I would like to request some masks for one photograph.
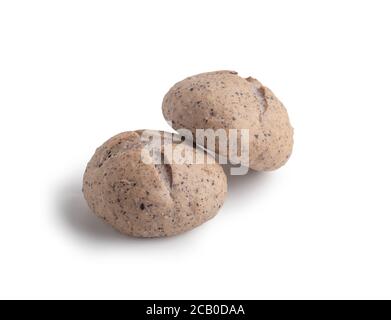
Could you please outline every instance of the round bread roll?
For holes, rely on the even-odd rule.
[[[171,142],[169,138],[173,137],[177,140],[178,136],[165,132],[143,130],[122,133],[112,138],[99,147],[88,164],[84,175],[83,186],[83,193],[89,206],[95,214],[102,218],[122,233],[136,237],[160,237],[176,235],[194,228],[214,217],[223,204],[227,190],[227,180],[222,167],[203,151],[181,141]],[[192,155],[179,163],[173,162],[173,154],[178,151],[181,156],[185,153]],[[161,148],[146,148],[151,139],[161,141]],[[202,163],[196,162],[195,158],[202,159]],[[158,158],[165,161],[156,162]]]
[[[286,109],[273,93],[272,91],[253,78],[243,78],[233,71],[217,71],[197,75],[189,77],[174,85],[164,97],[162,109],[165,118],[175,130],[184,129],[190,130],[195,138],[196,129],[211,129],[215,130],[222,129],[226,130],[228,138],[228,129],[249,129],[249,167],[254,170],[261,171],[274,170],[285,164],[291,155],[293,144],[293,130]],[[219,150],[216,146],[216,152],[225,156],[229,155],[226,150]]]

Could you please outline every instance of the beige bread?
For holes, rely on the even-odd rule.
[[[83,190],[85,198],[92,211],[122,233],[137,237],[159,237],[176,235],[194,228],[214,217],[223,204],[227,190],[227,180],[222,167],[203,151],[183,142],[165,143],[161,151],[163,158],[170,158],[168,150],[179,146],[185,150],[209,160],[211,164],[204,163],[176,164],[161,164],[145,163],[142,152],[146,142],[141,139],[143,131],[134,131],[122,133],[113,137],[98,148],[88,164],[84,175]],[[155,131],[147,131],[154,136],[163,137],[171,134]]]
[[[227,131],[231,129],[249,129],[249,167],[259,171],[274,170],[285,164],[291,155],[293,144],[293,130],[286,109],[272,91],[253,78],[243,78],[233,71],[217,71],[197,75],[187,78],[174,85],[164,97],[162,109],[165,119],[177,130],[184,128],[191,130],[194,136],[196,129],[223,129]],[[226,157],[226,152],[219,150]]]

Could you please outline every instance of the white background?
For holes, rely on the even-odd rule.
[[[192,299],[359,298],[391,298],[391,207],[390,203],[391,159],[390,145],[391,129],[391,6],[387,1],[81,1],[0,1],[0,123],[1,143],[0,172],[0,298],[61,298]],[[99,220],[88,209],[81,193],[82,173],[96,147],[118,132],[143,128],[170,130],[161,113],[162,96],[176,82],[190,75],[221,69],[237,70],[242,76],[254,76],[272,89],[287,107],[295,132],[294,153],[286,166],[275,172],[230,178],[228,199],[216,218],[187,234],[169,239],[141,240],[123,237]]]

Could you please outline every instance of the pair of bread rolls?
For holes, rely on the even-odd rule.
[[[83,192],[88,204],[92,211],[122,233],[137,237],[160,237],[176,235],[195,228],[215,216],[223,204],[227,191],[227,179],[222,168],[211,155],[198,147],[182,141],[177,135],[156,131],[129,131],[115,136],[98,148],[87,166],[83,181]],[[171,123],[174,129],[189,129],[195,137],[197,129],[222,129],[228,131],[232,129],[249,129],[249,165],[251,169],[259,171],[276,169],[286,163],[292,151],[293,141],[293,132],[286,109],[270,90],[253,78],[242,78],[234,71],[218,71],[201,74],[187,78],[173,86],[165,96],[163,102],[163,112],[165,119]],[[172,154],[189,155],[184,161],[173,161]],[[151,139],[159,142],[154,150],[148,150]],[[228,156],[225,150],[216,150],[224,156]]]

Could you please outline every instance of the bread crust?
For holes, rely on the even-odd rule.
[[[195,138],[197,129],[223,129],[227,131],[231,129],[249,129],[249,167],[258,171],[274,170],[285,164],[291,155],[293,146],[293,131],[287,111],[281,102],[270,89],[264,86],[257,80],[253,78],[242,78],[234,71],[214,71],[189,77],[175,84],[164,97],[162,106],[164,118],[177,130],[184,128],[192,131]],[[215,150],[225,156],[226,152],[222,150]]]
[[[122,233],[136,237],[160,237],[176,235],[195,228],[215,216],[223,204],[227,191],[227,181],[223,168],[202,151],[184,143],[173,143],[171,147],[175,148],[179,145],[190,152],[201,153],[205,157],[209,157],[210,164],[174,164],[145,164],[142,158],[142,151],[144,144],[141,138],[143,130],[122,133],[110,139],[97,149],[87,166],[83,180],[83,192],[86,200],[92,211]],[[163,137],[165,133],[157,131],[148,132]],[[165,144],[162,151],[164,157],[166,152],[169,146]]]

